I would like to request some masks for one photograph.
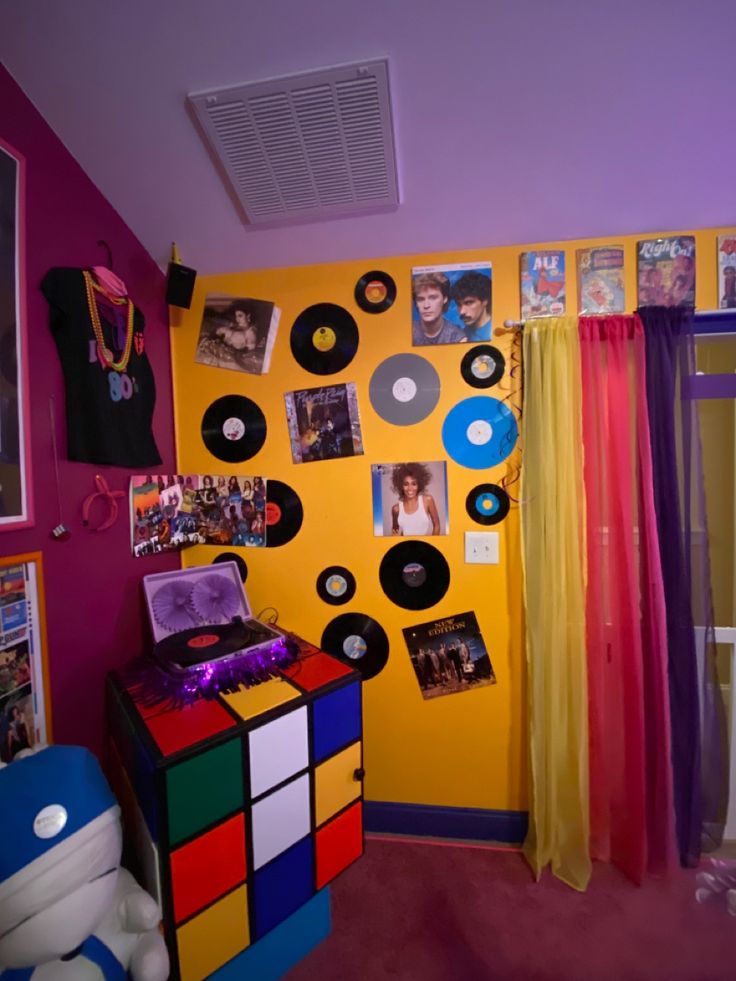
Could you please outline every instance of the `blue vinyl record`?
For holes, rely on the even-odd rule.
[[[518,438],[518,427],[516,418],[511,410],[499,400],[489,396],[474,396],[460,402],[450,410],[444,421],[442,432],[443,443],[448,454],[455,462],[471,469],[486,469],[499,464],[512,453]]]

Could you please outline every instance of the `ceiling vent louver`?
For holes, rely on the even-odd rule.
[[[381,210],[399,203],[389,90],[387,60],[374,60],[188,95],[199,122],[251,224],[334,217],[344,214]]]

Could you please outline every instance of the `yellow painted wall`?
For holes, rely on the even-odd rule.
[[[379,620],[389,636],[391,651],[386,669],[364,685],[366,796],[375,800],[516,810],[526,808],[526,721],[518,509],[496,528],[501,537],[501,563],[494,567],[463,564],[463,531],[479,529],[465,513],[465,496],[481,479],[498,483],[515,457],[488,471],[468,470],[448,459],[449,535],[430,539],[446,556],[452,571],[451,586],[442,601],[428,611],[411,612],[396,606],[383,594],[378,579],[379,560],[397,540],[373,536],[370,463],[447,459],[441,439],[441,425],[449,409],[461,399],[482,393],[463,382],[459,365],[468,345],[411,348],[411,266],[490,260],[493,267],[493,326],[519,317],[518,253],[533,248],[566,248],[568,311],[576,310],[575,248],[620,243],[626,250],[626,292],[629,310],[636,304],[636,241],[659,233],[631,236],[419,255],[199,277],[190,312],[177,314],[171,328],[179,472],[257,474],[286,482],[300,494],[306,516],[300,533],[288,545],[270,549],[241,549],[249,568],[247,592],[255,613],[270,605],[279,609],[280,623],[318,644],[325,624],[342,612],[363,612]],[[423,701],[401,633],[402,627],[474,609],[497,677],[497,685]],[[261,377],[195,364],[194,356],[206,293],[211,292],[273,300],[283,313],[269,373]],[[282,396],[289,390],[353,381],[357,386],[365,450],[365,456],[293,465]],[[374,414],[368,396],[368,382],[377,365],[389,355],[413,350],[433,363],[443,386],[437,407],[425,421],[410,427],[393,427]],[[351,312],[359,325],[360,343],[356,357],[343,372],[319,377],[302,369],[290,355],[290,328],[300,311],[317,302],[339,303]],[[214,399],[230,393],[247,395],[262,408],[268,424],[266,446],[251,460],[233,467],[216,460],[206,449],[199,434],[203,414]],[[364,314],[353,301],[354,284],[363,273],[376,267],[390,273],[398,284],[398,298],[390,310],[380,315]],[[716,235],[729,229],[713,229],[697,233],[697,308],[716,308]],[[357,592],[349,604],[336,607],[321,602],[314,586],[319,571],[329,564],[347,565],[357,578]],[[184,564],[208,564],[222,549],[208,545],[184,552]],[[512,338],[509,334],[492,339],[508,358]],[[496,387],[486,393],[502,397]]]

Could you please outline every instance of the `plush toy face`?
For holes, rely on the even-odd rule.
[[[16,761],[0,771],[0,887],[0,967],[29,967],[51,961],[75,950],[96,928],[111,905],[118,877],[122,846],[119,810],[94,757],[79,747],[49,747],[35,756]]]

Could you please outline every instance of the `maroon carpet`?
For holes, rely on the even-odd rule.
[[[576,893],[549,875],[535,883],[520,853],[373,839],[368,841],[366,854],[333,885],[333,934],[287,976],[288,981],[370,981],[384,979],[420,981],[473,981],[477,979],[560,979],[567,981],[734,981],[736,977],[736,922],[722,906],[700,905],[694,899],[694,873],[679,870],[668,880],[649,879],[642,888],[634,886],[612,867],[596,863],[591,885],[585,894]]]

